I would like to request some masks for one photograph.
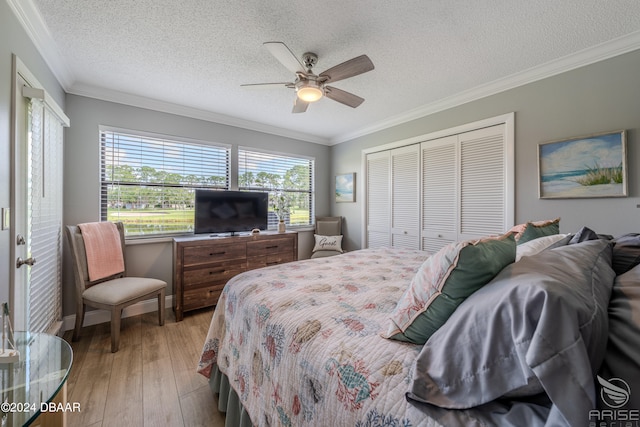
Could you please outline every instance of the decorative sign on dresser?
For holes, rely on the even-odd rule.
[[[182,321],[184,312],[215,305],[227,281],[238,274],[250,270],[297,260],[298,248],[298,237],[297,232],[276,233],[263,231],[255,234],[219,237],[213,237],[209,235],[199,235],[174,238],[173,250],[174,262],[174,300],[173,305],[176,321]]]

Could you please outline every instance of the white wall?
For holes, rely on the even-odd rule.
[[[98,130],[100,125],[185,137],[201,140],[266,149],[289,154],[315,157],[315,171],[316,213],[323,216],[329,213],[330,177],[330,147],[326,146],[205,121],[74,95],[68,95],[66,112],[73,124],[66,134],[65,148],[64,203],[64,224],[74,224],[99,220],[100,193],[99,188],[99,137]],[[172,243],[168,241],[157,243],[133,244],[127,245],[127,266],[131,275],[144,275],[164,280],[169,284],[168,295],[173,294],[172,259]],[[64,298],[63,311],[65,316],[75,313],[75,299],[73,295],[73,281],[70,262],[66,256],[64,271]],[[299,237],[299,258],[308,257],[313,246],[313,240],[310,232],[302,232]]]
[[[332,175],[348,172],[356,172],[362,177],[361,154],[364,149],[422,135],[510,112],[515,112],[516,199],[515,212],[516,223],[534,220],[561,217],[561,232],[573,232],[585,225],[600,233],[619,235],[629,232],[640,232],[640,191],[638,184],[640,164],[640,151],[637,146],[640,127],[640,50],[568,72],[425,117],[382,131],[333,146],[331,152]],[[629,198],[538,200],[537,145],[542,142],[623,129],[627,129],[627,149]],[[359,248],[361,243],[362,211],[362,197],[358,196],[356,203],[333,203],[332,214],[344,216],[347,229],[346,246],[349,250]],[[360,196],[364,187],[358,179],[358,188]]]

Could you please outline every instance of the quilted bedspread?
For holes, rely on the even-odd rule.
[[[198,367],[199,372],[209,378],[214,363],[227,376],[255,425],[416,426],[441,425],[407,402],[405,395],[412,377],[413,364],[422,346],[384,339],[379,334],[386,329],[389,315],[419,267],[428,256],[427,252],[395,249],[366,249],[333,257],[307,260],[246,272],[229,280],[215,310]]]

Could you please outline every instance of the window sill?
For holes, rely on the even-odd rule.
[[[168,236],[146,237],[129,237],[125,239],[126,246],[141,245],[146,244],[169,243],[173,243],[173,238],[179,236]]]
[[[125,240],[125,244],[128,246],[149,244],[168,243],[172,243],[174,238],[175,237],[179,237],[194,236],[193,233],[188,234],[164,235],[154,237],[148,236],[137,236],[127,237]],[[312,232],[316,229],[312,226],[287,226],[287,231],[308,232]],[[274,232],[275,230],[269,230]]]

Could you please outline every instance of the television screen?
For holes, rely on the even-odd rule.
[[[240,232],[250,231],[254,229],[266,230],[268,215],[268,192],[254,192],[207,190],[199,190],[195,191],[195,223],[194,234],[210,233],[215,234],[219,233]]]

